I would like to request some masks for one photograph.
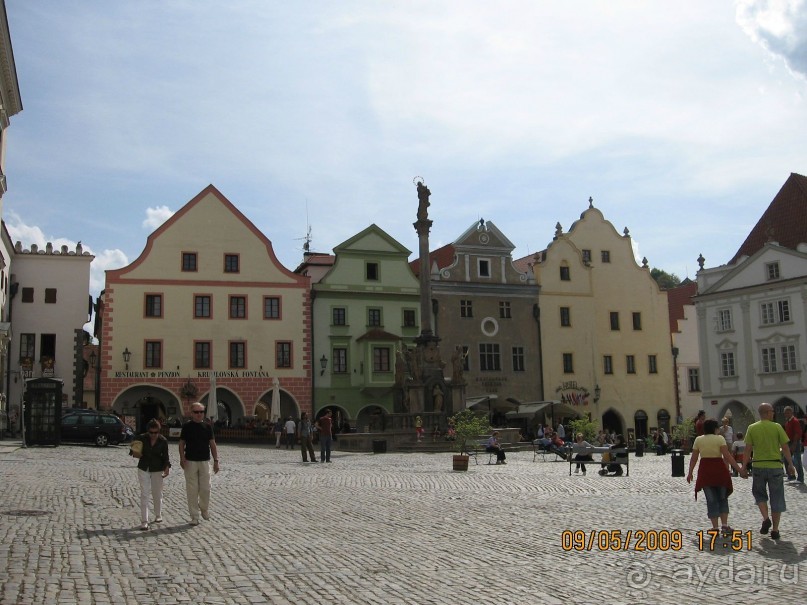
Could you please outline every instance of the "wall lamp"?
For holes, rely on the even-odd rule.
[[[131,356],[131,352],[128,349],[128,347],[126,347],[122,354],[125,363],[125,367],[128,372],[128,364],[130,360]]]
[[[597,384],[595,385],[594,394],[594,402],[597,403],[600,399],[601,394],[601,390],[600,386]]]
[[[96,366],[97,356],[94,350],[90,353],[88,360],[90,365],[90,367],[95,368]]]
[[[324,375],[327,366],[328,360],[324,354],[323,354],[319,361],[320,361],[321,370],[320,375]]]

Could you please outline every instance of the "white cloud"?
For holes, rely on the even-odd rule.
[[[152,207],[146,209],[146,214],[147,218],[143,221],[142,225],[143,227],[152,231],[160,226],[172,216],[175,213],[165,205],[152,208]]]
[[[803,0],[737,0],[736,21],[754,42],[758,43],[772,54],[782,58],[791,71],[807,80],[807,3]]]
[[[90,286],[90,291],[94,299],[98,296],[105,285],[105,271],[119,268],[128,265],[129,261],[125,253],[117,249],[105,249],[104,251],[96,255],[91,265]]]

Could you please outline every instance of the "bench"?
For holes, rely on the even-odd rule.
[[[493,464],[496,458],[496,452],[488,452],[486,448],[489,437],[485,437],[474,442],[470,442],[466,443],[464,453],[473,458],[476,464],[478,465],[478,455],[488,454],[488,465]],[[499,443],[506,453],[507,451],[507,446],[512,444]]]
[[[533,461],[534,463],[537,459],[539,455],[545,463],[547,455],[551,456],[555,455],[552,461],[565,460],[565,454],[556,447],[549,445],[545,446],[537,442],[537,440],[532,442],[534,456],[533,457]]]
[[[567,444],[567,458],[569,462],[569,474],[571,477],[572,471],[572,467],[577,464],[583,464],[601,467],[600,470],[608,465],[620,465],[625,467],[625,476],[629,476],[629,456],[627,448],[612,449],[608,446],[602,447],[582,447],[572,444]],[[600,460],[574,460],[576,454],[600,454]],[[606,453],[610,454],[610,460],[603,462],[602,457]]]

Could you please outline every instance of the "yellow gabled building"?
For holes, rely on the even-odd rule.
[[[621,235],[589,199],[589,207],[566,233],[558,222],[554,239],[545,250],[536,254],[533,269],[540,293],[541,336],[545,397],[565,404],[579,414],[588,414],[605,429],[625,434],[626,438],[647,436],[653,427],[664,426],[668,432],[675,413],[674,371],[671,346],[667,296],[651,276],[645,259],[641,267],[636,263],[628,230]]]
[[[138,418],[138,428],[151,417],[176,420],[187,416],[190,402],[207,401],[215,377],[217,407],[207,406],[211,416],[224,425],[237,426],[250,417],[298,416],[303,410],[311,414],[311,335],[309,315],[310,280],[283,267],[275,257],[270,240],[212,185],[203,190],[149,236],[144,251],[131,265],[107,272],[102,302],[102,326],[100,342],[101,406]]]

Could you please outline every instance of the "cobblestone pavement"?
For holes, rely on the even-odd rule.
[[[570,475],[564,462],[532,462],[532,452],[512,452],[506,466],[472,465],[468,473],[452,473],[450,454],[378,454],[335,453],[332,464],[302,464],[299,452],[263,447],[220,445],[221,473],[214,478],[211,519],[194,528],[188,524],[183,478],[173,442],[171,452],[176,466],[166,481],[165,522],[148,531],[139,531],[139,495],[133,461],[124,447],[65,446],[21,449],[0,441],[0,603],[6,604],[343,603],[370,604],[430,603],[463,604],[648,603],[803,602],[807,552],[803,521],[807,508],[804,488],[787,485],[788,506],[778,543],[759,534],[760,518],[750,493],[750,481],[736,479],[730,521],[734,529],[751,530],[751,549],[732,552],[718,539],[715,552],[699,551],[695,531],[709,527],[702,496],[697,503],[684,479],[671,477],[669,456],[633,458],[629,477],[600,477],[590,465],[588,476]],[[596,530],[652,530],[643,545],[634,533],[626,549],[614,552],[610,535]],[[564,530],[585,532],[570,538],[586,538],[582,550],[563,548]],[[669,548],[679,532],[681,549]]]

